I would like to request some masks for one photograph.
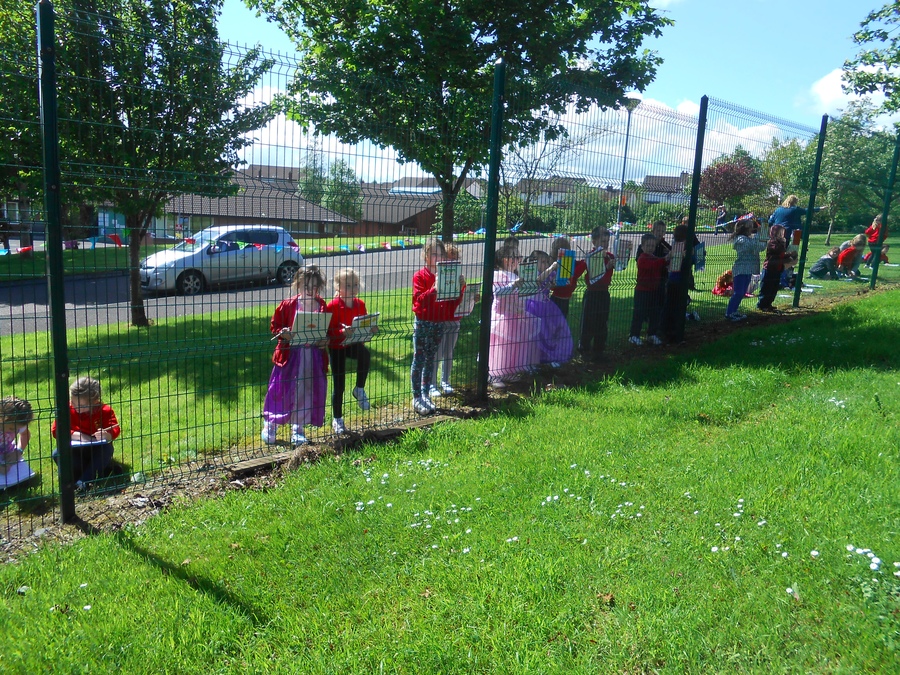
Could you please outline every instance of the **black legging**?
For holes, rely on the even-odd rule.
[[[772,303],[775,299],[780,287],[781,270],[777,271],[766,269],[763,275],[757,307],[759,309],[769,309],[773,307]]]
[[[330,348],[330,360],[333,381],[332,402],[332,411],[335,418],[343,418],[343,401],[345,390],[346,361],[348,357],[357,360],[356,388],[364,388],[370,368],[370,353],[367,347],[361,343],[357,343],[344,348]]]

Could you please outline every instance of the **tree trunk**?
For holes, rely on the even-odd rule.
[[[453,191],[453,185],[442,185],[442,198],[443,202],[441,232],[441,237],[442,241],[449,243],[453,241],[454,233],[454,210],[457,193]]]
[[[830,243],[833,227],[836,217],[836,216],[833,212],[830,219],[825,245],[830,245]]]
[[[146,315],[142,294],[140,279],[141,244],[147,232],[147,225],[149,218],[135,215],[136,216],[126,216],[126,226],[129,230],[129,282],[131,313],[131,324],[136,327],[148,327],[150,323]]]

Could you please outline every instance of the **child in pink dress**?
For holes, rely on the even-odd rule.
[[[292,286],[293,296],[283,301],[276,309],[269,326],[278,341],[272,358],[274,365],[270,378],[263,410],[264,425],[261,436],[266,444],[276,443],[278,425],[292,424],[291,445],[301,445],[308,442],[303,430],[306,424],[321,427],[324,423],[327,381],[326,377],[328,356],[324,348],[327,343],[327,338],[314,345],[292,345],[290,341],[295,316],[299,312],[326,312],[326,304],[319,294],[326,284],[325,276],[316,265],[307,265],[295,274]]]
[[[526,312],[524,300],[517,294],[522,282],[516,274],[521,258],[515,250],[503,246],[496,253],[496,264],[493,280],[493,291],[494,297],[492,306],[489,356],[489,374],[494,387],[503,387],[507,382],[522,373],[534,370],[539,362],[539,354],[537,338],[540,327],[540,320]]]

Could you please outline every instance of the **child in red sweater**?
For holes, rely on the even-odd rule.
[[[629,342],[637,346],[643,344],[640,335],[644,322],[648,322],[648,333],[647,342],[657,346],[663,342],[658,335],[661,318],[662,280],[666,273],[667,259],[654,255],[658,240],[653,234],[647,233],[641,237],[641,253],[637,259],[637,279],[634,296],[634,305]]]
[[[112,461],[114,451],[111,443],[121,434],[121,429],[113,409],[102,401],[100,382],[90,377],[81,377],[72,384],[69,391],[70,399],[69,405],[73,476],[76,480],[76,488],[84,490],[89,482],[109,475],[114,469]],[[50,432],[56,438],[57,422],[53,421]],[[58,464],[58,449],[52,453],[53,460]]]
[[[335,297],[325,308],[331,315],[329,326],[329,350],[333,384],[331,403],[333,416],[332,426],[335,434],[345,434],[346,430],[343,418],[343,399],[345,390],[346,370],[346,359],[350,358],[357,361],[356,386],[350,391],[362,411],[369,410],[370,404],[365,391],[365,386],[370,368],[370,351],[364,343],[344,344],[352,335],[354,330],[351,325],[355,317],[367,315],[366,305],[361,298],[357,297],[361,286],[358,273],[349,267],[338,271],[334,276]]]
[[[412,406],[416,413],[424,415],[432,413],[437,409],[429,396],[433,384],[432,380],[436,355],[445,324],[455,319],[455,312],[462,298],[466,280],[460,275],[460,293],[458,297],[450,300],[439,300],[435,284],[438,264],[445,256],[445,251],[442,241],[430,238],[423,246],[424,266],[413,275],[413,285],[412,308],[415,316],[413,327],[413,358],[410,377],[413,398]]]

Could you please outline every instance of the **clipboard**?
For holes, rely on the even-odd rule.
[[[539,292],[538,273],[538,264],[535,260],[530,262],[523,262],[519,264],[518,271],[519,278],[522,282],[518,290],[518,294],[521,298],[535,295]]]
[[[352,334],[344,339],[342,345],[347,345],[367,342],[371,340],[375,331],[378,326],[378,318],[381,313],[373,313],[360,316],[354,317],[350,326],[353,330]]]
[[[476,298],[479,290],[477,285],[467,285],[464,291],[463,297],[454,314],[455,318],[459,318],[467,316],[473,311],[476,303]]]
[[[460,279],[460,261],[444,261],[437,264],[437,271],[435,285],[437,292],[437,301],[455,300],[459,298],[461,290]]]
[[[556,284],[557,287],[566,286],[569,284],[574,274],[576,259],[576,251],[568,249],[560,249],[558,253],[557,263]]]
[[[305,345],[314,344],[320,341],[327,339],[327,333],[331,317],[331,314],[326,312],[296,312],[291,332],[290,343],[293,345]]]

